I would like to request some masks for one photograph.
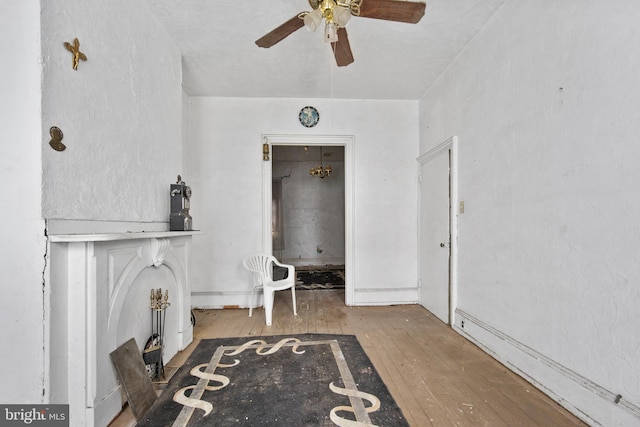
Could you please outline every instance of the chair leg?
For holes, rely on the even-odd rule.
[[[294,315],[298,316],[297,315],[297,308],[295,292],[295,284],[291,289],[293,305],[293,309]]]
[[[264,305],[265,311],[266,325],[269,326],[272,324],[272,315],[274,299],[274,289],[268,289],[265,285],[264,292]]]
[[[252,290],[251,301],[250,306],[249,317],[252,317],[252,310],[255,305],[256,290],[255,286]]]

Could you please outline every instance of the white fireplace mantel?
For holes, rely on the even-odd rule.
[[[49,241],[53,243],[91,242],[98,242],[122,240],[150,239],[153,238],[167,238],[185,236],[190,236],[198,234],[201,234],[201,231],[155,231],[151,232],[133,232],[111,233],[99,233],[77,234],[59,234],[49,235]]]
[[[124,397],[109,354],[133,336],[141,348],[151,334],[151,318],[149,306],[150,289],[169,290],[170,306],[166,312],[164,363],[192,341],[193,333],[191,322],[191,288],[189,277],[192,236],[200,231],[152,231],[138,232],[49,235],[50,319],[50,403],[69,403],[71,426],[106,426],[121,409]]]

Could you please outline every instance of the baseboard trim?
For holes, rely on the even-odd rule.
[[[384,306],[393,305],[416,304],[418,301],[418,287],[403,287],[399,288],[374,288],[354,289],[354,306]]]
[[[418,301],[418,291],[417,287],[406,287],[402,288],[376,288],[354,289],[354,306],[378,306],[416,304]],[[196,291],[191,293],[191,300],[192,308],[199,309],[221,309],[231,306],[236,306],[240,308],[248,308],[251,301],[252,295],[251,291],[214,291],[200,292]],[[257,294],[256,301],[259,307],[262,303],[262,296]],[[324,292],[320,290],[316,292]]]
[[[191,299],[192,308],[197,309],[223,309],[226,307],[236,306],[239,308],[248,308],[251,301],[252,295],[252,291],[209,291],[207,292],[192,292]],[[262,295],[256,295],[256,302],[259,307],[262,303]]]
[[[487,323],[460,309],[456,309],[456,323],[453,328],[459,333],[476,344],[493,357],[529,381],[577,416],[595,425],[619,425],[616,420],[608,419],[613,411],[618,408],[623,409],[631,421],[637,423],[640,418],[640,407],[617,393],[613,392],[539,352]],[[543,365],[545,369],[552,371],[567,384],[557,387],[539,380],[537,375],[533,376],[525,366],[533,366],[532,361]],[[570,396],[563,396],[555,390],[561,388],[572,388],[578,392],[582,389],[585,393],[575,399]],[[495,350],[500,347],[501,343],[506,343],[512,350],[517,348],[518,352],[511,352],[508,348],[504,353]],[[486,333],[484,337],[480,336],[476,331]],[[544,372],[535,372],[545,377]],[[496,339],[500,341],[490,342]]]

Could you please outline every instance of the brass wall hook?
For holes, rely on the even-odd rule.
[[[79,50],[80,44],[78,38],[74,38],[73,45],[65,41],[64,44],[65,48],[73,54],[73,69],[76,71],[80,60],[86,61],[87,59],[86,55]]]

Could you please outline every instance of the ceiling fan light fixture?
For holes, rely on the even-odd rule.
[[[332,22],[327,22],[325,26],[325,32],[324,41],[327,43],[334,43],[338,41],[337,28],[336,24]]]
[[[314,32],[319,27],[323,17],[322,11],[318,8],[306,14],[303,19],[304,23],[308,30]]]
[[[333,9],[333,19],[337,26],[344,28],[347,26],[350,21],[351,15],[351,11],[349,8],[341,6],[335,6]]]
[[[324,19],[325,23],[324,37],[325,43],[330,43],[338,67],[344,67],[354,62],[346,27],[350,21],[351,16],[414,24],[418,23],[425,14],[426,5],[425,1],[407,0],[308,0],[311,12],[303,11],[258,39],[255,43],[259,47],[268,48],[278,43],[304,26],[311,31],[316,31]]]

